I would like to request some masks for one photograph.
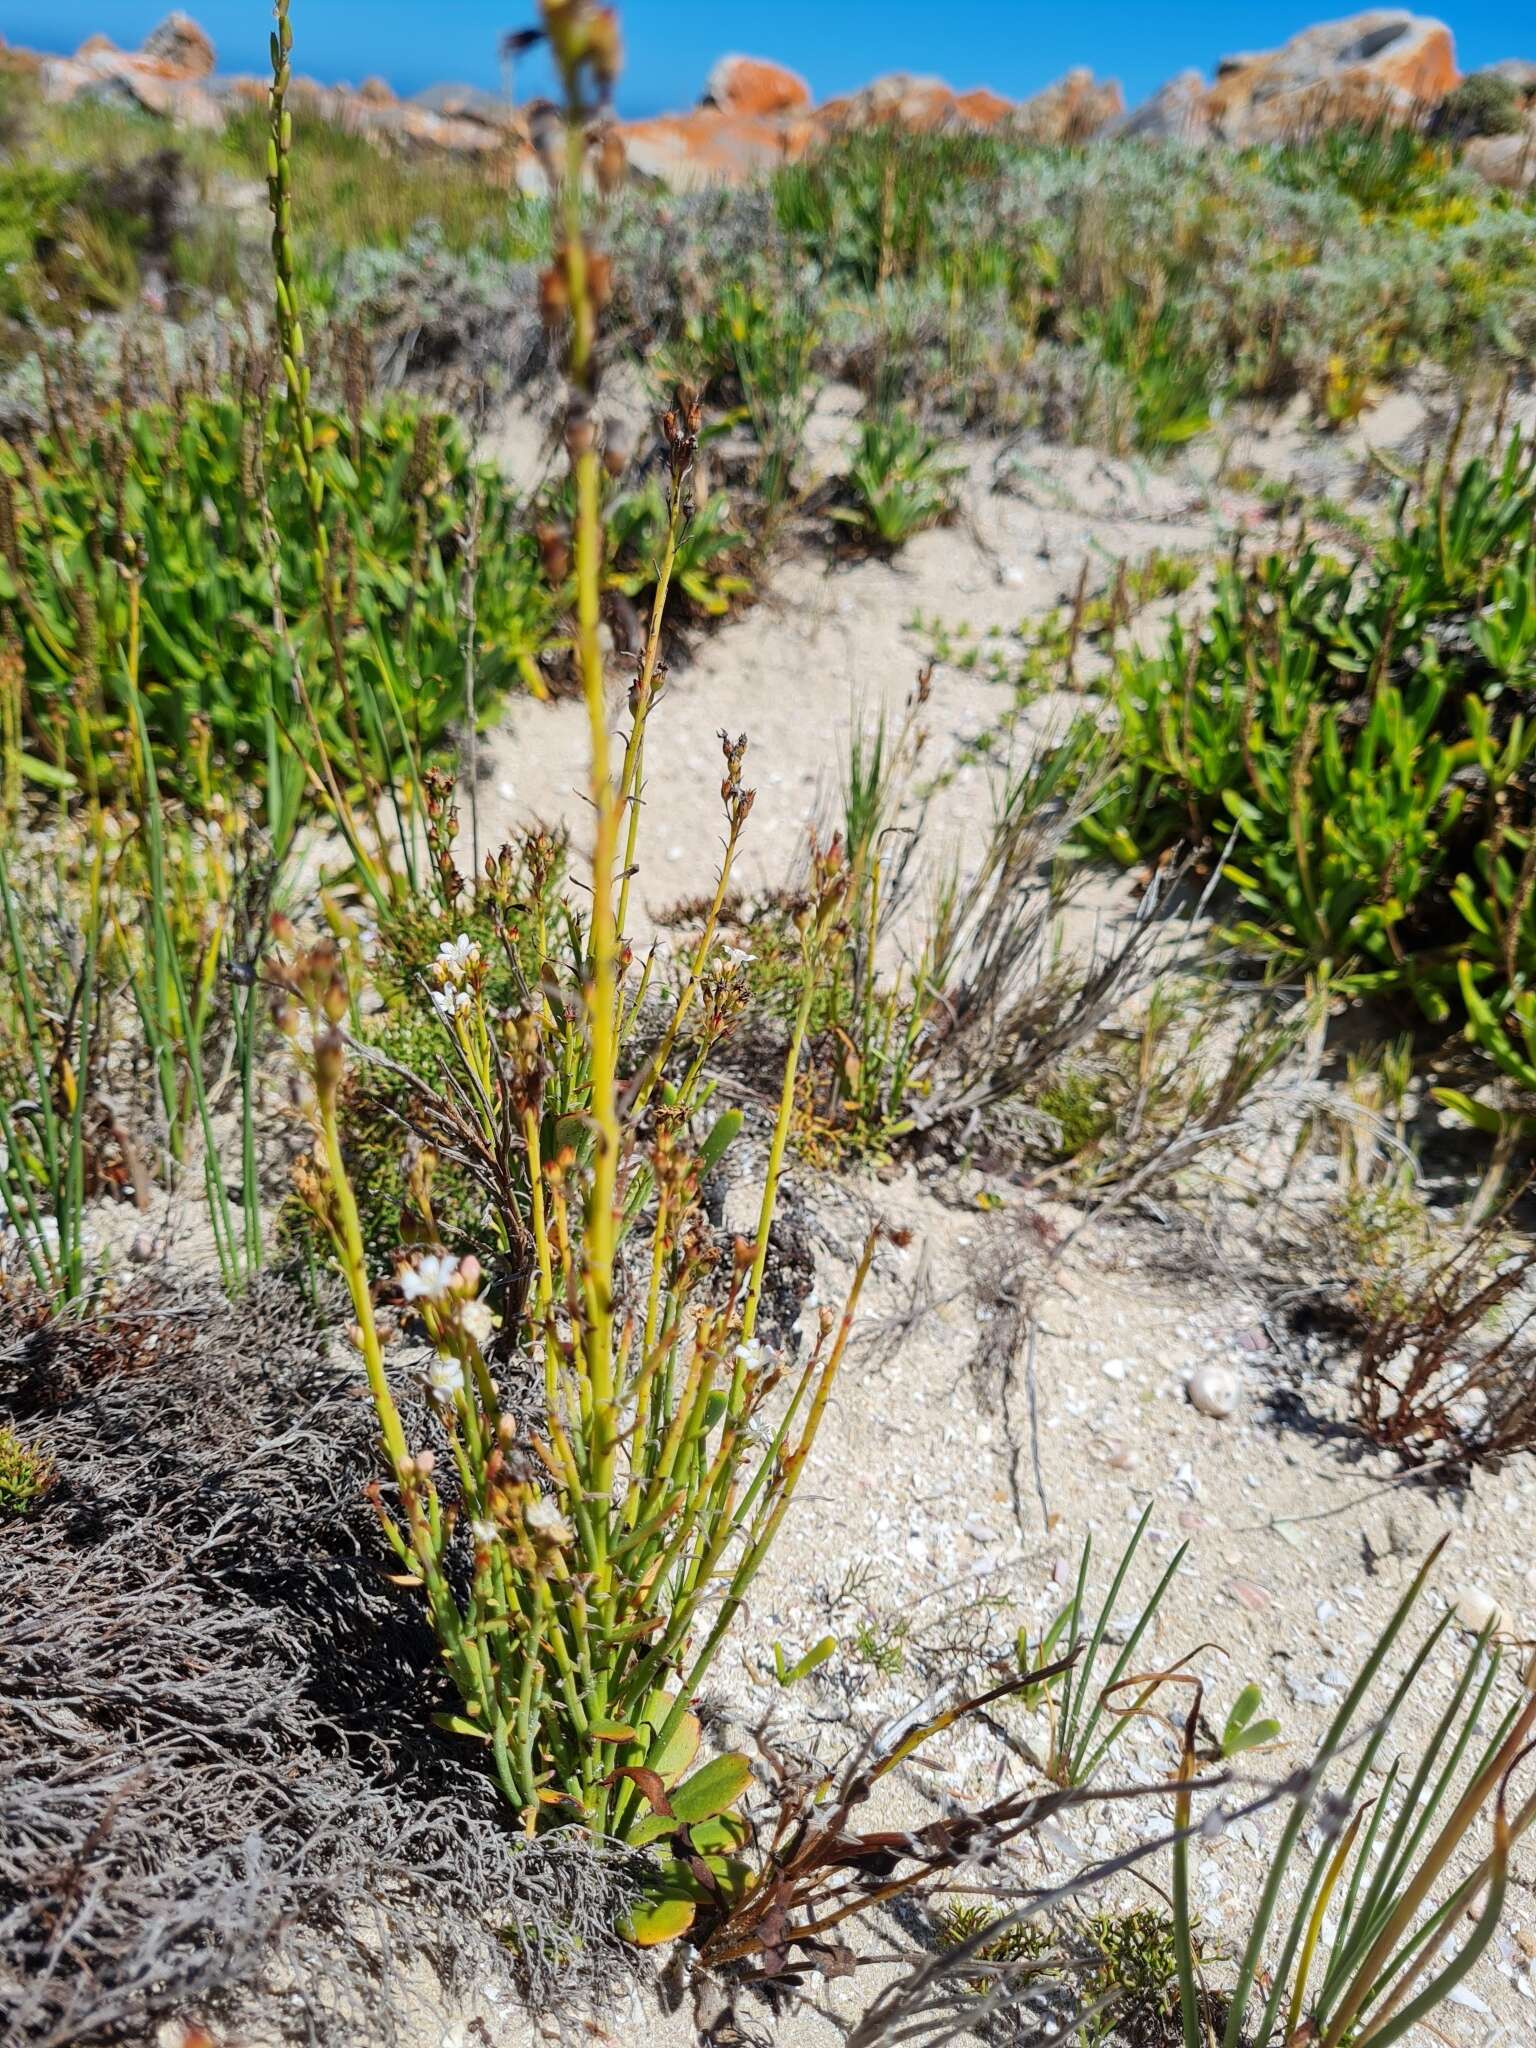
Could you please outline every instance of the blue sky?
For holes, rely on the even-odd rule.
[[[1184,67],[1211,71],[1218,56],[1236,49],[1270,47],[1311,22],[1351,11],[1347,0],[1332,8],[1299,0],[1253,0],[1238,9],[1204,0],[1080,0],[1073,6],[1041,5],[1035,0],[737,0],[630,0],[621,8],[630,56],[621,102],[629,113],[647,113],[692,102],[714,58],[730,48],[776,58],[805,73],[819,98],[857,87],[882,72],[898,69],[938,74],[956,86],[985,85],[1019,98],[1079,63],[1120,79],[1132,103]],[[292,0],[298,69],[330,81],[382,74],[403,93],[446,80],[496,84],[496,38],[535,16],[535,0]],[[168,7],[146,0],[6,0],[0,23],[8,41],[65,51],[94,30],[132,48]],[[1511,55],[1536,57],[1536,17],[1521,0],[1464,0],[1449,17],[1463,69]],[[188,8],[214,38],[224,70],[263,69],[270,13],[260,0],[189,0]],[[530,63],[519,84],[537,90],[536,66]]]

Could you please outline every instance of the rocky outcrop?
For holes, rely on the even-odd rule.
[[[727,113],[707,106],[686,114],[623,124],[620,131],[631,171],[677,191],[744,181],[803,151],[804,123],[797,128],[777,120]]]
[[[957,91],[938,79],[892,73],[858,92],[811,107],[807,100],[774,112],[749,110],[731,101],[736,70],[716,67],[703,105],[691,113],[623,124],[620,129],[632,170],[675,189],[742,180],[782,162],[796,160],[833,134],[892,126],[915,132],[981,132],[1015,128],[1039,140],[1080,141],[1099,131],[1123,109],[1119,88],[1079,70],[1022,105],[984,89]],[[727,65],[734,68],[754,60],[730,59]]]
[[[709,73],[701,104],[725,113],[752,118],[766,118],[803,113],[813,105],[810,87],[801,76],[773,62],[745,56],[730,55],[720,58]]]
[[[1306,29],[1275,52],[1230,56],[1219,61],[1214,83],[1207,86],[1198,73],[1182,73],[1128,119],[1122,132],[1203,140],[1212,137],[1241,144],[1280,139],[1338,122],[1410,117],[1434,106],[1459,82],[1451,31],[1440,21],[1386,8]]]
[[[936,78],[896,73],[878,79],[855,94],[833,99],[817,109],[813,118],[816,129],[823,133],[894,125],[916,132],[995,128],[1008,121],[1015,111],[1015,104],[986,89],[957,92]]]
[[[184,13],[176,12],[170,15],[151,33],[142,46],[141,55],[150,62],[166,66],[178,75],[190,79],[203,79],[211,76],[215,70],[216,56],[214,45],[204,30]]]
[[[223,114],[208,86],[215,64],[215,49],[205,33],[184,15],[172,14],[153,31],[139,52],[121,52],[103,35],[90,36],[70,58],[44,58],[37,73],[44,96],[52,100],[96,99],[140,108],[186,127],[214,128],[222,124]]]
[[[1144,136],[1187,143],[1208,141],[1214,128],[1209,103],[1209,89],[1204,74],[1195,70],[1186,70],[1164,84],[1149,100],[1125,117],[1117,132],[1128,137]]]
[[[940,79],[897,73],[816,107],[804,78],[766,59],[732,54],[714,64],[700,106],[686,113],[620,124],[619,131],[634,172],[675,188],[740,181],[800,157],[833,134],[892,126],[915,132],[1007,132],[1045,145],[1078,144],[1104,134],[1246,144],[1300,134],[1337,121],[1419,117],[1445,100],[1459,82],[1451,33],[1441,22],[1402,10],[1380,9],[1306,29],[1277,50],[1222,57],[1211,80],[1196,71],[1182,72],[1128,116],[1118,85],[1079,68],[1022,103],[983,88],[958,92]],[[5,50],[2,69],[35,73],[45,97],[95,97],[140,107],[181,125],[214,127],[234,108],[266,104],[266,79],[218,77],[213,43],[189,16],[176,12],[135,53],[94,35],[67,59]],[[353,132],[398,145],[486,158],[490,175],[536,187],[540,179],[523,118],[509,101],[475,86],[444,85],[402,101],[384,80],[370,77],[357,91],[295,78],[289,97]],[[1451,126],[1455,100],[1441,117],[1443,132],[1467,141],[1466,160],[1492,182],[1518,190],[1533,185],[1531,130],[1536,121],[1536,63],[1511,58],[1477,76],[1506,79],[1524,104],[1518,134]]]
[[[1069,71],[1063,78],[1015,108],[1010,126],[1024,139],[1046,145],[1081,144],[1113,126],[1125,113],[1123,94],[1117,81],[1096,79],[1092,71],[1081,67]]]

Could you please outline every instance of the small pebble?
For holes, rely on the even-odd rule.
[[[1209,1362],[1197,1368],[1186,1382],[1186,1394],[1190,1403],[1198,1412],[1215,1419],[1226,1419],[1234,1413],[1239,1403],[1240,1387],[1236,1373],[1226,1366]]]
[[[1457,1599],[1455,1611],[1459,1624],[1470,1634],[1479,1635],[1492,1624],[1495,1629],[1502,1629],[1506,1623],[1503,1608],[1485,1591],[1475,1586],[1465,1590]]]

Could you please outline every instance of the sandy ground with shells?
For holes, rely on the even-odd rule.
[[[1145,1657],[1163,1665],[1200,1646],[1215,1718],[1252,1679],[1283,1732],[1253,1772],[1274,1777],[1303,1760],[1414,1566],[1441,1532],[1449,1539],[1424,1615],[1468,1595],[1496,1600],[1519,1635],[1536,1609],[1536,1469],[1526,1459],[1455,1492],[1403,1485],[1393,1465],[1350,1442],[1326,1359],[1268,1317],[1242,1211],[1107,1220],[1073,1236],[1074,1213],[969,1173],[831,1179],[799,1168],[790,1177],[787,1205],[815,1246],[818,1298],[836,1301],[868,1222],[878,1216],[912,1231],[907,1250],[882,1249],[857,1340],[791,1519],[712,1682],[722,1728],[772,1727],[779,1738],[828,1756],[921,1701],[975,1656],[1007,1654],[1017,1630],[1054,1614],[1084,1538],[1109,1559],[1152,1503],[1141,1585],[1187,1546]],[[714,730],[749,733],[748,781],[759,790],[740,876],[748,884],[784,881],[835,779],[852,724],[901,707],[929,644],[915,617],[1005,633],[1072,595],[1086,559],[1093,584],[1150,549],[1209,550],[1261,516],[1258,498],[1220,483],[1212,456],[1161,471],[1073,450],[970,445],[962,519],[913,541],[893,563],[834,564],[810,551],[784,562],[759,603],[702,642],[674,672],[648,741],[642,919],[711,885],[719,849]],[[481,839],[551,810],[582,834],[585,731],[580,706],[517,701],[481,751]],[[1480,2048],[1536,2039],[1536,1921],[1528,1850],[1500,1944],[1421,2038]],[[1412,450],[1426,410],[1405,398],[1346,438],[1316,441],[1293,419],[1239,437],[1224,465],[1341,490],[1361,483],[1367,442]],[[1208,1843],[1197,1867],[1196,1900],[1213,1943],[1238,1939],[1281,1821],[1271,1812]],[[988,1796],[1019,1768],[993,1734],[953,1731],[902,1777],[891,1815],[931,1817],[948,1797]],[[964,756],[1008,708],[1008,691],[979,672],[940,664],[927,717],[932,763]],[[810,2047],[835,2040],[869,1997],[893,1925],[858,1936],[871,1965],[787,2017],[758,2013],[763,2038]],[[1066,1826],[1040,1853],[1058,1873],[1167,1827],[1157,1801]],[[966,846],[988,810],[987,769],[960,765],[942,800],[932,844]],[[692,2029],[643,1993],[637,2012],[592,2017],[587,2038],[683,2043]],[[1451,1632],[1401,1724],[1405,1747],[1428,1730],[1448,1696],[1465,1635]],[[1116,1768],[1154,1783],[1175,1755],[1171,1726],[1150,1718],[1127,1733]],[[1212,1362],[1231,1366],[1242,1390],[1235,1415],[1208,1419],[1186,1399],[1189,1373]],[[830,1632],[839,1652],[788,1691],[772,1675],[772,1645],[792,1656]],[[849,409],[834,392],[820,415],[821,459],[834,464]],[[753,1151],[740,1146],[726,1215],[753,1208]],[[538,451],[527,421],[508,421],[498,444],[514,470]],[[1013,1301],[1030,1303],[1035,1344],[995,1341]]]

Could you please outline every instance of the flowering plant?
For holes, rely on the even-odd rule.
[[[582,239],[582,162],[610,90],[618,53],[604,10],[550,1],[544,23],[568,94],[565,237],[541,294],[548,318],[565,332],[579,657],[589,718],[594,839],[585,907],[545,918],[541,840],[492,856],[473,884],[473,918],[442,940],[424,978],[441,1035],[442,1085],[419,1083],[422,1132],[472,1174],[492,1224],[490,1265],[442,1245],[425,1172],[413,1175],[411,1237],[386,1290],[425,1333],[435,1442],[412,1445],[385,1366],[383,1331],[343,1145],[341,1085],[352,1005],[341,947],[327,940],[275,967],[282,1020],[310,1073],[314,1148],[298,1179],[348,1285],[389,1471],[374,1500],[407,1584],[420,1590],[460,1699],[445,1725],[486,1745],[499,1785],[532,1831],[547,1812],[635,1845],[674,1840],[687,1881],[633,1927],[641,1940],[678,1933],[691,1916],[701,1868],[722,1893],[741,1879],[734,1805],[749,1775],[744,1756],[693,1764],[701,1732],[691,1704],[783,1520],[827,1407],[876,1240],[867,1241],[841,1319],[825,1309],[803,1360],[781,1357],[756,1335],[780,1173],[812,1002],[836,964],[845,938],[849,872],[837,846],[814,856],[812,884],[798,919],[801,993],[783,1069],[755,1234],[722,1252],[702,1215],[700,1185],[742,1123],[736,1110],[694,1129],[710,1098],[707,1054],[741,1012],[746,966],[718,943],[719,914],[753,794],[741,781],[747,741],[723,734],[725,850],[714,902],[658,1026],[648,962],[636,975],[625,931],[636,858],[646,723],[660,689],[661,626],[673,554],[686,514],[699,417],[685,396],[662,420],[670,467],[669,526],[648,633],[628,692],[631,726],[621,752],[612,752],[596,604],[603,533],[598,515],[595,329],[607,268]],[[452,797],[438,789],[431,816],[447,909],[464,888],[452,865]]]

